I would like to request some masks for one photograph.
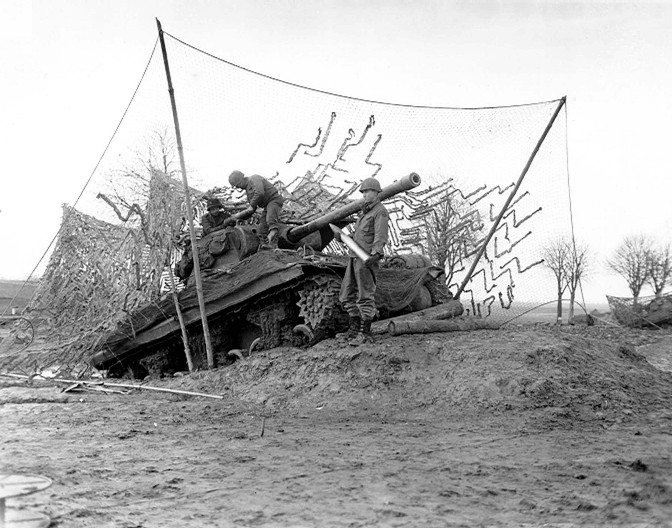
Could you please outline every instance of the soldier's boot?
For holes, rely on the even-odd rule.
[[[358,334],[360,330],[361,324],[361,320],[360,316],[349,316],[349,326],[348,331],[336,334],[336,338],[339,339],[348,341],[355,338]]]
[[[358,346],[364,344],[374,344],[375,342],[371,329],[372,319],[362,319],[360,329],[355,337],[349,341],[349,344],[353,346]]]

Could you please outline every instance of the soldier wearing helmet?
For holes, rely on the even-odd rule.
[[[215,197],[212,197],[207,200],[207,206],[208,212],[201,217],[201,224],[203,231],[203,236],[207,235],[212,232],[226,227],[226,221],[230,215],[223,207],[223,205],[219,199]]]
[[[229,175],[229,182],[232,187],[245,190],[249,206],[243,213],[238,216],[238,220],[244,220],[252,216],[258,207],[263,208],[259,225],[259,235],[267,239],[262,248],[269,249],[277,249],[277,238],[279,226],[279,216],[283,203],[283,199],[275,186],[264,177],[257,175],[246,176],[241,171],[235,170]]]
[[[342,283],[339,299],[344,309],[349,315],[350,327],[345,336],[353,345],[373,342],[373,337],[371,331],[371,324],[376,314],[375,296],[376,286],[376,276],[379,269],[379,261],[384,255],[384,247],[388,240],[388,227],[389,213],[380,201],[379,196],[381,189],[380,183],[374,178],[368,178],[362,181],[359,191],[363,194],[364,203],[354,229],[353,240],[364,250],[373,257],[365,263],[351,251],[345,274]]]

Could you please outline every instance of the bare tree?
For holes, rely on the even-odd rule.
[[[109,185],[112,190],[110,194],[100,193],[96,197],[108,205],[123,225],[136,229],[143,239],[138,242],[147,253],[142,259],[143,272],[147,279],[155,283],[158,296],[161,284],[161,273],[167,266],[166,261],[170,258],[175,239],[184,221],[182,192],[177,163],[177,147],[172,134],[166,129],[157,129],[148,136],[145,143],[133,151],[119,171],[109,175]]]
[[[149,200],[151,175],[158,171],[175,180],[179,178],[179,167],[176,159],[177,149],[174,138],[167,128],[157,129],[147,136],[143,145],[131,151],[122,164],[120,169],[109,175],[108,180],[110,192],[106,193],[107,197],[112,200],[119,206],[129,210],[139,207]]]
[[[590,251],[587,245],[569,241],[570,246],[565,270],[567,285],[570,296],[570,301],[568,319],[569,324],[573,322],[574,314],[574,304],[577,290],[581,282],[590,271],[591,255]]]
[[[653,245],[651,239],[643,234],[626,237],[617,249],[613,257],[606,262],[607,268],[622,276],[626,281],[633,297],[633,302],[637,304],[642,288],[650,278],[650,257]]]
[[[563,294],[568,286],[568,266],[567,264],[570,260],[572,252],[572,244],[568,242],[565,238],[559,238],[542,247],[542,257],[544,261],[544,265],[553,273],[556,283],[557,300],[556,323],[560,324],[562,320],[562,300]]]
[[[669,243],[661,247],[654,248],[650,251],[649,264],[649,282],[657,298],[661,297],[666,286],[672,284],[672,251]]]
[[[464,263],[478,238],[478,233],[482,226],[478,212],[470,207],[468,201],[464,199],[458,191],[452,189],[445,192],[424,218],[424,227],[427,245],[426,250],[433,264],[446,271],[446,284],[451,284],[454,275]]]
[[[146,146],[147,150],[146,158],[144,162],[146,168],[151,171],[153,169],[158,170],[172,178],[179,178],[179,167],[177,159],[177,145],[173,136],[166,128],[154,131]]]

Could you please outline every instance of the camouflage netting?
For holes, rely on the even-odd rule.
[[[657,297],[651,296],[639,297],[636,302],[633,298],[626,298],[611,296],[607,296],[611,312],[616,320],[621,324],[626,326],[638,328],[646,326],[655,326],[667,324],[672,324],[672,292]]]
[[[153,170],[149,183],[147,204],[129,203],[128,212],[124,216],[117,206],[103,195],[98,196],[109,203],[125,225],[117,225],[96,219],[67,206],[63,206],[63,219],[57,243],[40,284],[28,309],[34,324],[39,330],[38,335],[49,336],[48,342],[42,344],[41,352],[29,358],[12,352],[8,342],[0,364],[6,369],[37,364],[39,370],[55,366],[61,373],[86,372],[90,354],[108,333],[116,329],[117,324],[140,306],[158,300],[163,271],[170,256],[172,234],[178,230],[182,221],[180,195],[174,192],[174,185],[165,174]]]
[[[205,213],[206,197],[219,196],[232,213],[246,206],[242,194],[229,188],[226,178],[233,169],[270,178],[286,199],[282,220],[301,224],[358,196],[357,185],[366,177],[376,177],[384,187],[414,171],[422,177],[422,185],[387,202],[391,229],[387,257],[423,253],[432,264],[443,269],[452,293],[464,284],[461,300],[467,313],[504,321],[514,318],[536,304],[556,298],[552,277],[542,264],[541,251],[546,241],[571,234],[564,101],[559,100],[503,107],[464,108],[411,106],[363,100],[300,87],[238,67],[165,34],[181,129],[183,149],[195,220]],[[31,355],[37,345],[50,350],[40,360],[27,362],[26,346],[4,342],[0,369],[58,369],[66,371],[89,358],[105,333],[130,321],[130,313],[140,305],[162,301],[173,289],[169,264],[180,260],[187,236],[182,177],[177,159],[173,119],[162,56],[154,51],[122,122],[76,204],[66,209],[60,234],[30,310],[37,329]],[[332,242],[327,250],[341,255],[345,248]]]

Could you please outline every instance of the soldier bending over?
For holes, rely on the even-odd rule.
[[[264,177],[257,175],[245,176],[241,171],[235,170],[229,175],[229,183],[233,187],[245,190],[249,206],[237,219],[243,220],[252,216],[258,207],[263,208],[259,226],[259,233],[261,237],[267,236],[267,244],[262,245],[262,249],[277,249],[277,243],[279,215],[283,204],[283,199],[275,186]]]

